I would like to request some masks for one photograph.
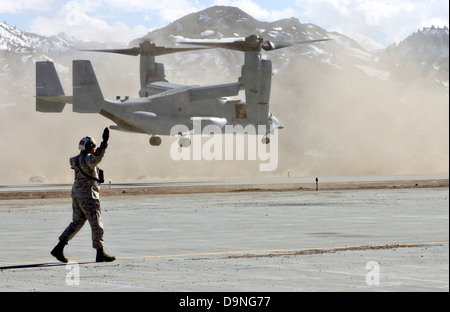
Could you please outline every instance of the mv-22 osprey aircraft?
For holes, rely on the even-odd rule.
[[[182,43],[196,46],[183,48],[172,48],[157,46],[149,41],[140,42],[139,47],[124,49],[90,50],[86,51],[105,52],[136,56],[140,55],[140,98],[130,98],[110,100],[104,98],[90,61],[86,60],[73,60],[73,96],[66,96],[52,62],[36,62],[36,112],[61,112],[67,102],[73,104],[73,111],[80,113],[98,113],[116,123],[111,129],[152,135],[149,142],[153,147],[162,144],[159,135],[181,135],[178,144],[182,147],[188,147],[192,143],[186,136],[194,133],[194,122],[201,122],[201,128],[212,124],[224,129],[226,125],[240,125],[244,127],[251,125],[260,132],[264,129],[263,143],[267,145],[270,141],[268,135],[276,129],[282,128],[279,122],[269,111],[269,100],[271,87],[272,69],[272,61],[262,59],[261,50],[270,51],[301,44],[325,41],[330,39],[282,42],[263,41],[262,37],[251,35],[242,40],[223,42],[188,41]],[[245,56],[240,77],[237,82],[204,86],[170,84],[165,78],[164,65],[156,62],[154,57],[166,54],[212,48],[222,48],[245,52]],[[172,133],[173,126],[182,125],[189,131]],[[245,100],[229,97],[238,95],[240,90],[245,90]]]

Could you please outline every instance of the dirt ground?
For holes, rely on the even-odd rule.
[[[259,191],[276,192],[305,191],[316,191],[316,185],[313,183],[282,183],[284,184],[222,185],[212,185],[190,186],[176,187],[178,186],[150,187],[137,187],[107,188],[105,185],[101,191],[101,196],[125,196],[148,195],[181,194],[216,193],[246,192]],[[319,184],[319,190],[352,190],[389,189],[432,188],[449,188],[449,179],[436,179],[434,180],[408,180],[388,181],[356,182],[324,182]],[[23,199],[54,198],[65,198],[70,197],[70,190],[29,190],[27,191],[12,191],[0,192],[0,200]]]

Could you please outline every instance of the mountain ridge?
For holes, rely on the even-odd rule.
[[[329,32],[316,25],[309,23],[303,24],[295,17],[287,18],[272,22],[263,22],[259,21],[239,8],[226,6],[213,6],[201,11],[189,14],[163,27],[148,33],[144,38],[150,38],[159,44],[173,44],[173,39],[164,34],[170,33],[173,37],[182,34],[187,38],[204,39],[239,38],[252,34],[257,34],[268,40],[282,41],[320,39],[331,35],[346,39],[355,48],[371,53],[388,55],[392,58],[392,54],[398,54],[398,61],[407,54],[410,59],[415,50],[410,45],[417,45],[417,41],[422,40],[426,43],[417,54],[423,58],[417,61],[428,64],[437,64],[448,58],[448,28],[439,29],[433,26],[419,30],[396,44],[392,44],[381,51],[371,52],[364,49],[352,38],[336,32]],[[8,51],[18,53],[31,53],[35,52],[52,53],[64,53],[74,49],[78,46],[86,44],[69,37],[63,33],[50,37],[23,31],[0,21],[0,51]],[[433,59],[434,55],[430,57],[424,47],[430,43],[432,44],[439,39],[441,43],[439,59]],[[97,45],[103,45],[99,43],[91,43]]]

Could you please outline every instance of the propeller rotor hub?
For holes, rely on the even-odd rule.
[[[152,42],[148,41],[144,41],[140,43],[139,42],[140,50],[140,54],[143,55],[156,55],[156,44]]]
[[[264,39],[256,35],[250,35],[245,38],[245,51],[260,51]]]

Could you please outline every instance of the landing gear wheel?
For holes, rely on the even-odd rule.
[[[155,146],[160,146],[161,142],[161,138],[156,136],[152,136],[149,141],[150,145]]]
[[[181,137],[178,141],[179,146],[183,148],[184,147],[189,147],[191,144],[191,140],[187,138]]]
[[[264,136],[261,140],[262,144],[267,144],[265,145],[270,144],[270,138],[268,136]]]

